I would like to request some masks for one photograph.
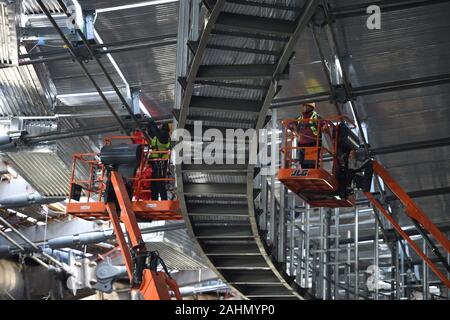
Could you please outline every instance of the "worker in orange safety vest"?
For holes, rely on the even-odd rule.
[[[319,130],[319,124],[322,118],[320,116],[316,111],[316,103],[308,102],[309,103],[302,104],[303,110],[301,114],[297,119],[297,123],[293,123],[290,125],[290,129],[297,132],[299,137],[298,147],[301,148],[313,147],[317,145],[317,140],[320,133]],[[302,169],[314,168],[316,164],[312,161],[305,161],[306,149],[299,149],[299,164]],[[321,145],[321,141],[319,141],[319,148]]]

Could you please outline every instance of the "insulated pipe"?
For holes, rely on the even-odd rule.
[[[3,146],[11,143],[12,141],[12,139],[8,136],[0,136],[0,146]]]
[[[17,146],[15,142],[11,142],[11,143],[0,145],[0,151],[7,151],[15,149]]]
[[[7,245],[0,245],[0,258],[8,257],[12,255],[12,250],[11,246]]]
[[[94,244],[104,242],[111,239],[115,237],[113,229],[107,229],[109,230],[93,232],[77,235],[61,237],[49,240],[46,245],[52,249],[57,249],[74,247],[78,245],[83,245]],[[161,226],[151,227],[142,229],[141,232],[143,234],[147,234],[168,231],[178,230],[187,228],[184,222],[182,223],[177,223]]]
[[[196,294],[199,293],[211,292],[221,290],[225,290],[229,288],[226,284],[216,284],[216,285],[193,287],[194,286],[184,287],[180,288],[180,292],[182,296],[191,296]]]
[[[23,207],[35,204],[51,204],[60,201],[62,201],[66,198],[46,198],[42,196],[38,193],[34,193],[30,194],[24,194],[14,195],[0,199],[0,208],[14,208]]]
[[[85,233],[86,234],[73,235],[56,238],[49,240],[45,243],[39,243],[39,245],[45,245],[51,249],[55,249],[70,248],[75,247],[79,245],[86,245],[95,244],[107,241],[114,238],[115,236],[113,229],[108,229],[108,230]],[[148,234],[160,232],[165,232],[183,229],[187,228],[186,227],[185,222],[175,223],[167,225],[145,228],[141,230],[141,234]],[[6,247],[2,248],[0,245],[0,256],[5,255],[9,254],[9,256],[15,253],[14,249],[9,251]],[[35,247],[31,248],[27,247],[26,249],[20,245],[20,251],[26,251],[38,252],[41,250],[37,251]],[[0,235],[2,235],[1,230]]]
[[[105,242],[115,236],[112,229],[100,232],[94,232],[85,234],[70,236],[61,237],[49,240],[47,245],[52,249],[57,249],[74,247],[78,245],[85,245],[98,243]]]
[[[25,288],[25,284],[24,280],[23,275],[20,270],[20,266],[16,263],[11,261],[4,260],[0,260],[0,297],[8,298],[13,300],[22,299],[24,295]]]

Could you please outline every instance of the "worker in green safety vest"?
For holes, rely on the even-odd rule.
[[[159,129],[156,123],[152,120],[149,125],[148,132],[152,139],[151,142],[152,152],[150,156],[150,160],[152,164],[153,174],[152,178],[159,179],[167,178],[168,168],[170,156],[168,152],[162,153],[158,153],[154,151],[171,151],[170,132],[169,124],[163,124]],[[152,193],[152,200],[168,200],[166,181],[152,181],[151,185]]]

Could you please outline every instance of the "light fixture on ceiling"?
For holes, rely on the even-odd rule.
[[[56,98],[61,99],[75,97],[95,96],[97,96],[100,94],[98,92],[84,92],[82,93],[61,94],[57,94]],[[113,91],[105,91],[102,93],[106,95],[111,94],[115,94],[115,92]]]
[[[180,1],[178,0],[157,0],[153,1],[149,1],[132,4],[119,6],[105,8],[97,9],[96,12],[98,13],[102,13],[115,11],[124,10],[149,6],[164,4],[176,2]]]

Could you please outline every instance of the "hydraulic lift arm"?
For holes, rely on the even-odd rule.
[[[113,202],[107,202],[106,207],[115,232],[132,286],[132,290],[139,290],[145,300],[170,300],[169,288],[173,291],[177,299],[181,301],[181,295],[178,287],[175,281],[169,275],[163,263],[164,272],[157,272],[158,263],[162,261],[156,253],[147,251],[137,221],[136,217],[132,209],[132,205],[122,176],[118,171],[110,170],[110,180],[113,187],[116,198],[120,208],[120,214],[130,241],[130,246],[126,243],[125,236],[120,225],[120,221],[116,206]]]
[[[432,248],[432,250],[437,257],[444,265],[448,272],[450,272],[450,267],[438,249],[427,235],[427,233],[431,234],[438,243],[448,252],[450,252],[450,242],[447,238],[433,223],[422,210],[408,195],[392,177],[382,165],[377,160],[372,160],[371,165],[374,173],[378,175],[382,179],[384,183],[393,193],[404,206],[405,212],[412,221],[424,238]],[[450,289],[450,281],[420,248],[408,235],[394,218],[374,196],[367,188],[363,193],[389,221],[398,233],[403,237],[419,256],[423,259],[446,286]]]

